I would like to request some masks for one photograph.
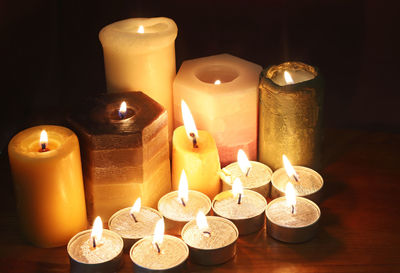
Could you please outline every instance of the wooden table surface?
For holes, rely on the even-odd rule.
[[[279,242],[266,235],[265,228],[256,234],[240,238],[238,242],[238,252],[234,259],[220,266],[206,267],[188,263],[187,272],[338,272],[400,272],[400,160],[400,134],[377,132],[342,130],[327,130],[325,135],[324,158],[322,174],[325,182],[324,192],[325,197],[321,205],[322,215],[319,232],[313,240],[302,244],[288,244]],[[22,238],[19,232],[12,186],[7,160],[7,155],[2,153],[0,165],[1,182],[0,203],[0,272],[69,272],[69,263],[66,248],[44,249],[33,247]],[[119,272],[133,272],[129,256],[124,254],[124,267]]]

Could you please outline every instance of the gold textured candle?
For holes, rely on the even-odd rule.
[[[79,145],[76,135],[69,129],[58,126],[45,125],[30,128],[23,131],[14,136],[8,146],[9,159],[17,198],[17,209],[19,214],[22,230],[27,238],[34,244],[41,247],[53,247],[65,245],[72,236],[87,227],[86,212]],[[44,141],[38,142],[44,129],[48,135],[48,144]]]
[[[262,71],[260,78],[259,133],[259,161],[269,166],[274,170],[282,167],[281,154],[286,154],[291,160],[294,165],[300,165],[318,169],[320,160],[320,153],[323,91],[321,87],[321,78],[316,68],[299,62],[287,62],[277,66],[271,66]]]

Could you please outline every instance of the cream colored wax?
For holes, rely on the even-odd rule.
[[[142,91],[149,96],[164,106],[168,110],[169,124],[169,135],[171,140],[173,126],[172,85],[176,73],[175,56],[175,47],[174,42],[177,35],[177,27],[174,21],[168,18],[161,17],[157,18],[133,18],[120,21],[108,25],[101,30],[99,34],[99,38],[102,44],[103,48],[107,88],[109,92]]]
[[[222,167],[235,161],[238,149],[243,149],[251,161],[257,159],[257,126],[258,92],[259,75],[262,68],[260,66],[228,54],[223,54],[208,57],[185,61],[179,70],[174,83],[174,114],[175,128],[183,124],[180,108],[182,98],[188,104],[198,128],[210,132],[214,138],[217,146]]]
[[[45,125],[30,128],[23,131],[14,136],[8,146],[9,159],[17,198],[17,206],[22,230],[27,238],[34,244],[41,247],[53,247],[65,245],[72,236],[87,227],[86,212],[79,145],[77,137],[71,130],[58,126]],[[48,144],[45,151],[41,151],[39,142],[42,129],[47,131],[48,137]]]

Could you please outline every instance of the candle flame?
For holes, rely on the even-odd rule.
[[[96,243],[100,242],[102,238],[103,228],[102,220],[101,220],[100,216],[97,216],[95,219],[92,230],[91,235],[92,240],[95,240]]]
[[[120,115],[125,115],[127,111],[127,105],[125,101],[123,101],[120,106],[119,111]]]
[[[221,83],[221,81],[219,79],[215,81],[214,84],[216,85],[220,85]]]
[[[204,230],[208,228],[209,227],[208,224],[205,214],[201,211],[198,211],[196,218],[196,223],[198,227],[200,230]]]
[[[287,155],[283,155],[282,157],[284,166],[286,172],[290,179],[291,178],[293,177],[296,181],[299,181],[299,177],[295,170],[286,156]]]
[[[163,218],[156,223],[156,225],[154,231],[153,241],[152,242],[155,247],[157,243],[159,247],[162,244],[164,235],[164,231],[165,227]]]
[[[288,71],[284,71],[284,77],[287,84],[293,84],[294,82],[289,72]]]
[[[143,25],[140,25],[138,29],[137,33],[144,33],[144,29]]]
[[[183,204],[187,202],[188,200],[188,182],[186,174],[184,170],[183,169],[180,178],[180,180],[178,190],[178,196],[179,202],[182,202],[183,200]]]
[[[139,196],[135,202],[130,211],[131,215],[133,213],[136,213],[140,211],[141,205],[141,199]]]
[[[48,144],[48,135],[46,131],[47,130],[42,130],[40,135],[40,139],[39,143],[40,147],[44,147],[42,146],[46,147]]]
[[[237,156],[237,158],[238,164],[242,172],[247,175],[252,166],[245,153],[242,149],[239,149]]]
[[[181,102],[182,116],[184,125],[188,138],[192,141],[194,136],[194,138],[198,138],[198,132],[192,115],[188,106],[183,99]]]
[[[288,182],[285,189],[286,201],[288,206],[295,206],[296,204],[296,192],[294,188],[292,183]]]
[[[242,196],[243,194],[243,188],[241,180],[238,178],[236,178],[233,183],[232,186],[232,192],[234,196],[234,197],[238,197],[240,193]]]

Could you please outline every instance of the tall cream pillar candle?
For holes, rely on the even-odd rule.
[[[210,132],[215,140],[217,146],[222,167],[236,161],[237,150],[242,149],[248,155],[250,160],[257,160],[257,127],[258,91],[259,75],[262,68],[258,65],[228,54],[222,54],[185,61],[179,70],[174,83],[174,127],[182,125],[182,116],[179,110],[181,99],[189,105],[198,128]]]
[[[171,140],[173,128],[172,84],[176,73],[175,56],[175,47],[174,42],[177,35],[177,27],[174,21],[168,18],[160,17],[156,18],[133,18],[120,21],[108,25],[101,30],[99,36],[103,48],[106,78],[108,92],[141,91],[155,100],[166,108],[168,112],[169,126],[169,135]]]

